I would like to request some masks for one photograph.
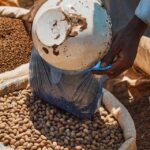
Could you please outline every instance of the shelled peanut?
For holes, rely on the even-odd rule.
[[[117,121],[108,112],[104,107],[100,107],[100,108],[95,115],[93,120],[86,120],[82,121],[72,116],[67,113],[52,106],[40,99],[32,96],[30,89],[25,89],[27,90],[17,91],[4,96],[5,97],[0,97],[0,141],[6,145],[10,146],[16,150],[107,150],[117,150],[124,141],[122,131]]]

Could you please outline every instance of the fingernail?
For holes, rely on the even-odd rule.
[[[107,66],[107,65],[104,61],[101,65],[101,67],[103,67]]]

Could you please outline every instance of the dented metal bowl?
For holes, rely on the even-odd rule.
[[[100,1],[94,0],[51,0],[43,4],[37,13],[33,22],[32,35],[35,48],[37,49],[41,57],[47,62],[54,67],[66,71],[82,71],[94,66],[99,60],[101,60],[108,50],[110,46],[112,36],[111,27],[111,21],[106,11],[103,7]]]

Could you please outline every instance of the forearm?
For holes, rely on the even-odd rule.
[[[46,2],[48,0],[34,0],[34,2]]]
[[[148,25],[150,26],[150,0],[141,0],[135,12],[135,15]]]
[[[29,33],[31,33],[31,25],[38,10],[41,6],[41,5],[47,1],[48,0],[34,0],[34,4],[31,8],[30,12],[24,16],[23,15],[22,19],[26,28]]]
[[[47,1],[48,0],[34,0],[34,5],[41,5]]]

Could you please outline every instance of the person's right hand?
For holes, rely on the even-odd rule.
[[[22,17],[22,19],[27,31],[30,33],[31,33],[32,23],[35,16],[38,10],[43,3],[47,1],[48,0],[36,0],[29,13]]]
[[[105,67],[109,65],[110,64],[112,64],[112,67],[104,71],[93,71],[94,74],[105,74],[112,78],[113,78],[119,75],[132,66],[136,57],[137,52],[140,40],[142,36],[147,28],[147,24],[144,23],[141,19],[136,16],[134,16],[128,24],[128,25],[118,32],[114,37],[109,51],[102,60],[102,64],[101,67]]]

